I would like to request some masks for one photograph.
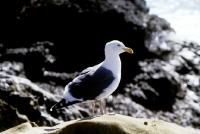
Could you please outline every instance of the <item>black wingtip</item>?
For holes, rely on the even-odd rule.
[[[53,111],[53,107],[49,110],[52,111]]]
[[[57,108],[57,103],[56,105],[52,106],[50,110],[51,111],[53,111],[60,108]]]
[[[69,105],[73,105],[73,104],[81,102],[82,101],[76,101],[78,100],[75,101],[66,103],[66,100],[64,98],[59,102],[55,104],[55,105],[51,107],[50,111],[54,111],[54,110],[58,109],[69,106]]]
[[[50,111],[52,111],[58,109],[59,109],[66,106],[66,100],[64,98],[59,102],[55,104],[55,105],[51,107]]]
[[[57,104],[55,104],[55,105],[51,107],[50,111],[53,111],[57,109],[55,108]]]

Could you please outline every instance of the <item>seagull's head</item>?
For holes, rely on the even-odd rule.
[[[115,40],[108,42],[105,47],[105,53],[111,54],[112,53],[119,54],[125,52],[127,52],[133,54],[133,50],[132,49],[125,46],[122,42]]]

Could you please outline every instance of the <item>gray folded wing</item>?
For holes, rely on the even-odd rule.
[[[92,67],[86,69],[82,71],[78,77],[77,76],[78,81],[73,81],[68,85],[69,89],[69,93],[75,98],[79,99],[83,99],[83,101],[91,100],[95,100],[97,96],[99,96],[113,81],[115,79],[113,75],[112,71],[109,70],[99,65]]]

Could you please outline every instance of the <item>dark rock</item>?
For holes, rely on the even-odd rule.
[[[55,104],[60,98],[55,96],[52,94],[40,88],[36,85],[32,83],[28,80],[27,79],[14,76],[5,74],[6,73],[0,73],[0,83],[1,81],[0,88],[0,97],[12,106],[18,110],[18,112],[27,116],[29,120],[35,122],[40,125],[53,125],[59,122],[61,122],[57,119],[63,120],[67,120],[79,118],[84,117],[81,115],[87,116],[89,115],[87,111],[83,108],[79,108],[79,106],[71,107],[70,107],[66,109],[62,109],[57,111],[51,112],[50,111],[51,106]]]
[[[19,62],[14,62],[16,61],[11,62],[9,61],[5,61],[1,63],[0,64],[0,71],[4,72],[11,75],[15,75],[23,77],[25,77],[24,71],[24,67],[23,63]]]
[[[19,114],[17,110],[1,99],[0,100],[0,132],[5,131],[5,130],[18,125],[20,124],[28,121],[28,118],[24,115]]]
[[[52,125],[62,121],[80,118],[91,115],[88,110],[91,105],[77,105],[49,113],[50,107],[58,101],[63,92],[65,85],[74,78],[77,74],[88,66],[92,66],[100,62],[104,59],[104,47],[106,42],[115,39],[122,41],[127,46],[133,48],[135,54],[132,56],[125,54],[121,55],[122,65],[122,79],[120,84],[113,96],[108,97],[104,103],[107,112],[114,112],[135,117],[156,118],[171,122],[174,122],[180,125],[200,129],[199,119],[200,84],[199,80],[200,46],[194,42],[190,43],[177,40],[174,31],[166,20],[162,19],[155,15],[148,15],[148,9],[144,0],[129,0],[123,1],[117,0],[106,0],[102,1],[86,0],[81,1],[75,0],[57,0],[49,1],[45,0],[29,1],[22,0],[14,6],[5,1],[0,1],[1,11],[0,16],[1,20],[0,29],[0,71],[10,75],[0,75],[0,98],[19,110],[23,114],[27,115],[30,120],[35,121],[40,125]],[[29,109],[30,113],[25,108],[20,105],[22,103]],[[25,78],[31,79],[35,84],[32,83]],[[13,100],[18,99],[20,104]],[[98,114],[99,110],[95,109],[97,113]],[[24,78],[15,77],[19,76]]]
[[[173,105],[175,102],[175,98],[177,97],[177,93],[181,91],[181,88],[180,81],[177,77],[172,74],[169,73],[167,69],[168,64],[161,61],[162,60],[157,60],[153,59],[155,60],[149,60],[138,62],[141,67],[142,73],[138,75],[134,78],[134,82],[128,86],[128,88],[127,93],[130,94],[132,99],[139,103],[148,108],[153,109],[171,110]]]
[[[53,42],[54,46],[50,49],[49,48],[50,53],[49,57],[53,60],[53,64],[43,62],[49,60],[45,58],[41,51],[37,51],[31,52],[29,48],[24,50],[22,54],[9,54],[8,56],[4,56],[1,60],[3,61],[8,60],[16,60],[24,63],[24,67],[27,77],[33,81],[42,81],[42,67],[49,71],[72,73],[76,71],[80,71],[89,66],[92,66],[100,62],[104,59],[104,47],[105,43],[113,39],[117,39],[123,42],[128,46],[132,46],[136,53],[132,57],[125,55],[121,57],[124,63],[123,68],[127,70],[122,72],[122,81],[119,87],[123,87],[127,81],[131,81],[133,75],[137,73],[138,67],[136,59],[145,56],[141,53],[137,53],[142,50],[145,54],[144,40],[145,32],[143,26],[143,15],[149,11],[145,4],[145,1],[131,0],[133,1],[116,1],[110,0],[102,1],[84,0],[84,2],[76,1],[52,1],[36,1],[29,5],[25,3],[23,4],[28,5],[26,9],[22,14],[18,14],[19,19],[12,20],[11,22],[15,24],[11,27],[5,26],[1,27],[3,35],[1,41],[8,48],[14,48],[31,47],[33,43],[43,40],[49,40]],[[17,40],[7,40],[10,38],[17,38]],[[133,61],[133,64],[128,64],[128,61]],[[84,64],[78,62],[76,61],[84,61]],[[39,43],[37,47],[41,48],[42,47]],[[135,72],[131,71],[134,66]],[[7,32],[12,34],[6,35]],[[26,53],[26,57],[22,55]],[[18,31],[16,33],[12,31]]]

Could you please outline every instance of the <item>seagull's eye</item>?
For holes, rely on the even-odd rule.
[[[120,46],[120,44],[117,45]]]

